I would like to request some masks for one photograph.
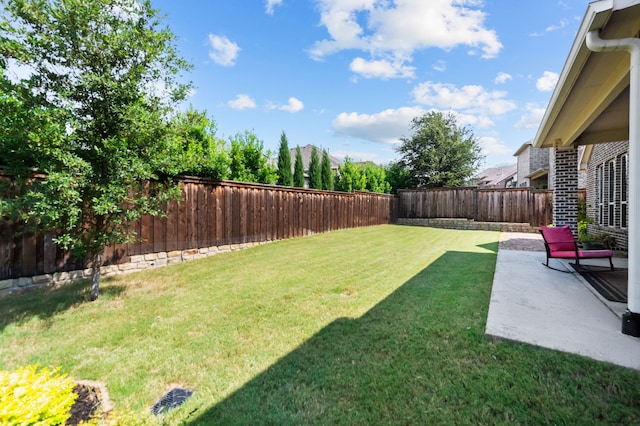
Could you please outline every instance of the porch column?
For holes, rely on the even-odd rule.
[[[578,195],[578,150],[574,146],[566,148],[553,148],[553,154],[555,158],[554,188],[553,205],[553,224],[556,226],[569,225],[575,235],[577,233]]]
[[[640,41],[636,39],[631,43],[630,78],[629,141],[629,196],[628,259],[629,263],[628,276],[628,308],[622,318],[622,333],[640,338],[640,199],[640,77]]]
[[[629,119],[629,215],[628,238],[628,308],[622,319],[622,333],[636,337],[640,337],[640,187],[640,51],[640,38],[629,38],[605,40],[601,39],[598,29],[588,33],[586,39],[587,47],[594,52],[621,51],[628,51],[630,55]]]

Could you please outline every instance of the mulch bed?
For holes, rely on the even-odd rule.
[[[77,381],[73,390],[78,396],[76,400],[70,409],[71,417],[66,421],[66,425],[76,425],[84,421],[88,421],[96,417],[101,417],[112,408],[112,404],[110,400],[105,386],[101,382],[83,381]]]

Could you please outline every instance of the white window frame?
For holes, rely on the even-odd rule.
[[[615,210],[616,178],[616,160],[615,158],[606,163],[607,187],[607,211],[608,215],[607,220],[607,227],[615,227]]]
[[[597,221],[598,225],[604,225],[604,164],[599,164],[601,165],[596,166],[596,199],[597,217]]]

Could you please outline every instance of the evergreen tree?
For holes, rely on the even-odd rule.
[[[315,145],[312,149],[309,167],[309,188],[316,189],[322,189],[322,181],[321,166],[317,151]]]
[[[278,159],[278,179],[277,181],[278,185],[289,186],[293,186],[293,177],[291,163],[291,158],[288,146],[287,138],[285,133],[283,132],[281,136],[280,143]]]
[[[293,182],[295,187],[304,188],[305,183],[304,172],[304,166],[300,148],[301,147],[297,146],[296,151],[294,170],[293,178]]]
[[[321,165],[322,189],[327,190],[333,190],[334,183],[333,182],[333,173],[331,169],[331,166],[328,152],[325,150],[323,150],[323,155]]]

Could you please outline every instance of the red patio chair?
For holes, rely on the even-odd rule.
[[[552,269],[556,269],[549,266],[549,258],[574,259],[577,267],[580,266],[580,259],[607,258],[609,259],[611,270],[615,269],[612,261],[613,251],[608,249],[585,250],[579,249],[576,241],[572,233],[569,225],[551,227],[541,226],[540,231],[543,237],[547,256],[545,266]]]

